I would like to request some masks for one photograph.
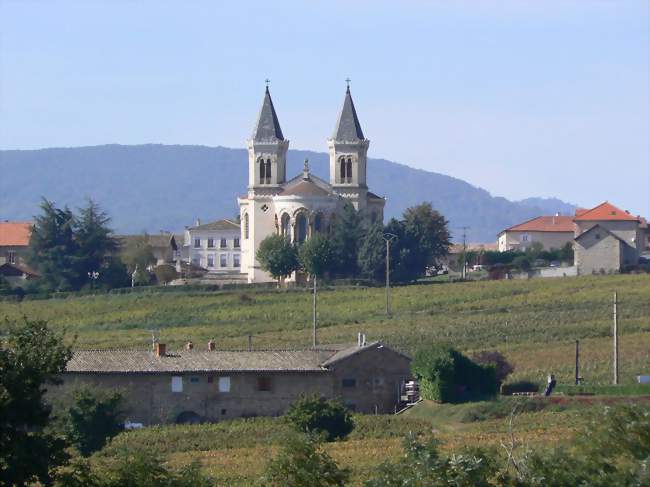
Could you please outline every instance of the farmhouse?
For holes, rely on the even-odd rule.
[[[62,384],[51,391],[53,395],[68,394],[80,385],[122,391],[128,406],[128,420],[147,425],[206,421],[213,422],[230,418],[280,415],[302,394],[316,394],[330,398],[339,398],[352,410],[364,413],[392,413],[399,405],[404,383],[410,378],[410,358],[379,342],[365,344],[361,337],[357,346],[287,350],[220,351],[211,340],[203,351],[196,350],[190,343],[184,350],[169,352],[162,343],[151,351],[119,350],[96,350],[76,351],[67,365]]]
[[[540,216],[508,228],[498,234],[498,248],[500,252],[512,250],[520,250],[524,251],[535,243],[541,244],[544,249],[559,249],[568,243],[572,243],[574,236],[574,228],[573,217],[556,214],[552,216]]]
[[[25,266],[31,232],[33,224],[30,222],[18,222],[4,221],[0,223],[0,264],[9,264],[21,266]]]

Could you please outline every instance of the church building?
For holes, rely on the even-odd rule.
[[[248,282],[268,282],[273,278],[261,269],[255,257],[261,241],[268,236],[275,233],[283,235],[295,242],[303,242],[315,233],[327,232],[333,219],[348,201],[370,221],[383,221],[383,212],[385,200],[369,191],[366,183],[369,140],[364,137],[348,85],[340,115],[333,136],[327,141],[330,159],[330,172],[329,183],[310,173],[307,160],[303,172],[291,179],[287,179],[286,171],[289,140],[285,139],[267,86],[258,120],[248,144],[248,194],[238,198],[241,222],[241,272],[247,274]]]

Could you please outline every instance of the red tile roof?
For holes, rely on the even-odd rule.
[[[28,222],[0,222],[0,246],[28,246],[31,232],[32,223]]]
[[[529,232],[574,232],[573,216],[540,216],[509,228],[500,233],[508,231]]]
[[[575,221],[600,221],[604,220],[615,221],[639,221],[639,218],[632,215],[625,211],[620,209],[606,201],[603,203],[589,210],[578,213],[578,209],[576,212]]]

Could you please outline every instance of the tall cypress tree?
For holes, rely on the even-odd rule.
[[[366,229],[365,222],[359,213],[350,202],[346,202],[342,212],[335,217],[330,230],[330,239],[332,243],[335,257],[335,270],[336,274],[342,277],[353,277],[358,275],[359,271],[357,261],[358,249],[364,237]]]
[[[100,271],[105,264],[108,257],[112,255],[118,249],[118,244],[116,240],[112,235],[112,231],[109,225],[110,219],[105,212],[101,210],[97,204],[91,200],[87,200],[87,205],[79,210],[79,215],[76,222],[75,237],[77,245],[77,263],[78,269],[81,279],[87,279],[88,272]]]

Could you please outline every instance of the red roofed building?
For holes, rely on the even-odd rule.
[[[608,202],[604,202],[590,210],[577,210],[574,220],[575,224],[575,263],[579,274],[584,275],[596,273],[611,273],[620,272],[624,266],[633,266],[638,264],[640,255],[646,248],[647,237],[643,219],[617,207]]]
[[[32,222],[15,222],[5,221],[0,223],[0,265],[6,263],[20,265],[24,265],[31,234]]]
[[[563,216],[558,214],[554,216],[540,216],[508,228],[499,233],[498,238],[498,247],[499,251],[517,250],[524,250],[529,247],[534,243],[538,242],[547,250],[552,248],[559,249],[568,243],[572,242],[574,237],[574,228],[573,217],[569,216]]]

